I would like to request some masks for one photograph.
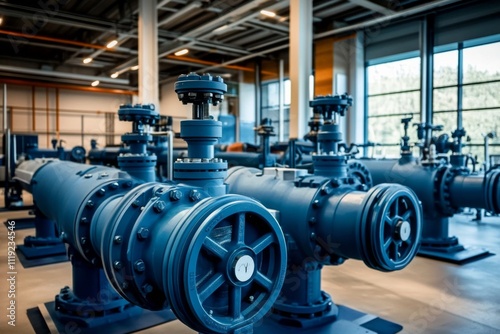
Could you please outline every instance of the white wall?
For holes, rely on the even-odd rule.
[[[130,123],[119,122],[117,112],[120,104],[131,103],[131,97],[127,95],[89,92],[59,89],[59,137],[66,142],[62,145],[69,149],[78,145],[84,146],[86,150],[90,150],[90,139],[96,139],[102,147],[106,144],[105,136],[106,132],[105,113],[112,113],[115,117],[114,126],[115,144],[120,144],[120,135],[132,129]],[[56,90],[52,88],[47,89],[41,87],[35,88],[34,96],[30,86],[7,85],[7,107],[12,110],[11,132],[16,133],[39,134],[39,148],[51,147],[50,140],[56,137]],[[35,102],[35,118],[32,110],[33,98]],[[3,130],[3,117],[0,121]]]

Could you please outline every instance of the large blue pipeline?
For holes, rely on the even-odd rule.
[[[373,187],[366,193],[362,184],[357,183],[352,179],[332,178],[307,174],[304,170],[294,169],[267,168],[263,170],[241,167],[235,167],[229,170],[226,182],[230,193],[241,194],[257,199],[267,207],[280,211],[280,224],[285,233],[295,242],[303,255],[326,265],[338,264],[349,258],[363,260],[367,266],[382,271],[392,271],[402,269],[413,259],[420,236],[420,206],[413,192],[405,187],[393,184],[383,184]]]
[[[89,264],[103,267],[107,278],[118,293],[132,303],[156,311],[170,306],[176,315],[191,328],[204,332],[228,332],[252,323],[267,313],[277,296],[283,283],[286,258],[284,239],[280,228],[268,210],[254,200],[238,195],[211,196],[202,188],[192,186],[140,181],[119,170],[100,166],[88,166],[66,162],[54,161],[41,166],[34,175],[32,181],[32,193],[37,207],[49,218],[56,221],[65,241]]]
[[[191,74],[179,78],[175,88],[181,102],[193,104],[193,119],[181,122],[181,137],[188,142],[188,156],[174,163],[174,182],[160,183],[141,179],[119,170],[101,166],[89,166],[59,161],[41,162],[27,174],[35,204],[46,217],[55,221],[65,242],[69,244],[74,266],[78,268],[103,268],[106,277],[98,276],[88,288],[81,288],[83,274],[74,278],[82,291],[63,289],[55,301],[60,310],[75,314],[80,306],[67,302],[97,289],[109,281],[117,295],[103,312],[118,313],[126,308],[119,295],[131,304],[152,310],[170,308],[181,321],[193,329],[203,333],[249,333],[253,331],[266,333],[336,323],[342,313],[329,296],[321,290],[321,269],[323,265],[337,265],[350,258],[363,260],[369,267],[383,271],[400,270],[410,263],[416,253],[420,237],[421,207],[413,192],[403,186],[384,184],[365,192],[365,186],[347,175],[346,157],[337,153],[321,154],[316,157],[317,173],[311,176],[304,170],[278,169],[232,169],[227,179],[227,164],[214,156],[213,146],[221,134],[221,124],[208,117],[208,105],[220,101],[225,90],[221,79]],[[320,134],[320,139],[330,151],[336,149],[338,125],[327,121]],[[285,279],[298,282],[298,288],[284,285]],[[332,103],[330,98],[318,104],[323,107]],[[150,176],[137,170],[135,164],[132,170],[138,175]],[[364,328],[351,324],[357,331],[366,332]]]

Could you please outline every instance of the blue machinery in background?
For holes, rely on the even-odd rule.
[[[366,192],[363,185],[347,175],[346,157],[337,151],[339,131],[333,115],[345,112],[347,98],[329,97],[316,103],[315,107],[324,110],[325,122],[318,136],[324,152],[315,157],[315,175],[308,175],[305,170],[267,169],[261,174],[259,170],[239,168],[233,169],[227,178],[227,163],[214,157],[214,145],[221,134],[221,123],[208,118],[209,104],[218,105],[227,87],[220,77],[192,74],[180,77],[174,87],[183,104],[192,103],[192,120],[181,121],[181,136],[188,144],[188,155],[174,163],[174,182],[160,183],[133,177],[127,172],[101,166],[90,166],[58,161],[41,162],[26,180],[31,187],[35,204],[46,217],[55,221],[64,240],[69,246],[73,267],[73,288],[65,287],[56,298],[53,314],[63,320],[75,322],[87,328],[109,322],[147,316],[136,305],[149,310],[172,310],[183,323],[202,333],[264,333],[288,331],[323,333],[369,333],[370,323],[363,327],[352,322],[364,314],[334,304],[329,295],[321,291],[320,278],[322,265],[337,265],[350,258],[363,260],[369,267],[383,271],[402,270],[413,258],[419,244],[421,208],[413,192],[400,185],[379,185]],[[385,321],[385,327],[377,332],[394,334],[402,327]],[[135,169],[149,164],[134,164],[134,175],[150,176]],[[150,158],[139,148],[134,158]],[[99,291],[107,291],[107,298],[95,298]],[[171,318],[168,314],[163,314],[163,322]],[[277,210],[273,215],[267,208]]]
[[[460,244],[457,237],[449,235],[449,218],[466,207],[483,209],[495,213],[500,213],[500,172],[495,170],[489,172],[485,174],[473,174],[465,165],[467,159],[461,152],[461,138],[466,132],[454,132],[453,152],[450,158],[450,165],[437,157],[434,145],[428,147],[423,160],[416,159],[412,154],[407,131],[410,117],[402,121],[405,126],[405,133],[402,138],[401,159],[363,159],[355,162],[361,162],[368,170],[375,184],[394,182],[407,186],[414,191],[422,202],[424,216],[423,217],[422,239],[419,255],[430,257],[456,263],[464,263],[491,255],[486,249],[473,247],[467,248]],[[431,130],[436,127],[428,126]],[[418,138],[425,136],[421,133]],[[418,131],[422,131],[421,125]]]

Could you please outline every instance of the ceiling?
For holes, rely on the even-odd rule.
[[[137,54],[138,42],[138,0],[0,0],[0,79],[40,81],[79,85],[87,85],[99,78],[100,87],[116,88],[137,90],[137,71],[133,67],[138,64]],[[289,29],[289,1],[266,0],[157,0],[159,45],[158,43],[160,81],[192,71],[202,72],[207,71],[229,77],[241,71],[253,71],[255,59],[279,57],[287,54]],[[392,20],[422,13],[459,0],[313,0],[313,33],[315,39],[349,34],[375,20]],[[112,48],[106,48],[106,43],[117,38],[118,44]],[[174,52],[188,48],[188,54],[175,57]],[[271,17],[261,14],[262,10],[274,12],[277,16]],[[91,57],[93,61],[84,64],[83,59]]]

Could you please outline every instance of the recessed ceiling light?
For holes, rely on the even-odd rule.
[[[134,70],[134,71],[139,69],[139,65],[134,65],[136,66],[132,66],[130,69],[130,70]]]
[[[117,72],[114,73],[109,76],[112,78],[117,78],[119,75],[119,73]]]
[[[93,61],[93,59],[89,57],[88,57],[84,59],[83,58],[83,63],[87,64]]]
[[[94,81],[91,83],[91,86],[95,87],[99,85],[100,81],[98,80]]]
[[[261,10],[260,13],[263,15],[270,17],[275,17],[276,15],[276,13],[269,11],[265,10]]]
[[[119,42],[115,39],[111,41],[106,45],[107,48],[111,48],[115,47],[118,43]]]
[[[187,49],[184,49],[180,50],[174,53],[175,56],[181,56],[186,54],[190,51]]]

